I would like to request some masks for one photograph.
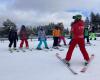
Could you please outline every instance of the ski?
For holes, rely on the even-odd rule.
[[[33,51],[33,48],[30,48],[29,51]]]
[[[85,46],[97,46],[95,44],[89,43],[91,44],[85,43]]]
[[[59,49],[61,48],[57,49],[60,51],[64,51],[64,49]]]
[[[46,52],[51,51],[48,49],[42,49]]]
[[[22,52],[26,52],[23,48],[22,51]]]
[[[64,51],[64,49],[63,48],[59,48],[59,47],[55,50]]]
[[[67,45],[63,45],[60,47],[65,48],[69,48],[69,47],[68,43]]]
[[[11,52],[9,53],[18,52],[20,51],[17,49],[13,50],[15,49],[10,49],[9,51]]]
[[[69,69],[69,71],[71,71],[74,75],[78,74],[78,73],[74,71],[71,67],[67,65],[59,55],[59,53],[56,53],[56,57],[62,62],[66,65],[67,69]]]
[[[27,52],[23,49],[18,49],[21,50],[23,52]]]
[[[91,62],[94,58],[94,54],[93,54],[90,56],[90,60],[88,64],[87,65],[83,65],[85,66],[81,69],[80,73],[81,72],[83,73],[86,72]]]
[[[13,53],[13,50],[12,49],[8,50],[11,52],[9,53]]]
[[[17,52],[19,52],[18,48],[16,51]]]
[[[25,48],[26,52],[28,49],[28,51],[32,51],[34,49],[32,48]]]
[[[50,51],[56,50],[60,51],[64,51],[64,49],[62,48],[50,48]]]
[[[18,50],[17,48],[16,50],[12,50],[18,52],[20,51]]]

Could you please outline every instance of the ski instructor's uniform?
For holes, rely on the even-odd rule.
[[[83,20],[81,20],[81,15],[77,15],[77,16],[75,16],[72,18],[76,20],[72,23],[71,27],[72,39],[72,40],[70,44],[69,49],[66,56],[65,60],[69,62],[71,58],[72,54],[73,51],[76,45],[77,44],[78,44],[81,52],[84,58],[84,60],[88,62],[89,60],[89,56],[85,48],[84,34],[84,24]],[[79,16],[80,19],[78,19],[78,16]]]

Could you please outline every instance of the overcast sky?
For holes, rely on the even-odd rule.
[[[12,20],[19,26],[23,24],[28,25],[33,25],[44,24],[48,24],[50,22],[55,22],[55,23],[59,22],[63,22],[65,26],[65,27],[69,27],[70,25],[71,20],[72,22],[72,16],[76,14],[81,14],[83,15],[83,19],[87,16],[89,16],[90,11],[99,12],[100,10],[100,4],[99,6],[100,0],[0,0],[0,23],[8,18]]]

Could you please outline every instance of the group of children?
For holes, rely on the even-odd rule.
[[[21,41],[20,44],[19,48],[22,49],[23,47],[24,41],[27,49],[28,47],[29,49],[28,38],[28,33],[26,29],[25,25],[22,25],[20,30],[17,34],[17,31],[15,27],[12,27],[10,28],[8,40],[10,41],[9,46],[9,50],[11,50],[12,44],[14,48],[16,51],[16,45],[18,40],[18,36],[19,36]],[[64,43],[65,46],[66,44],[65,35],[66,33],[64,31],[63,23],[58,23],[60,24],[57,24],[54,28],[52,32],[54,42],[53,43],[53,48],[58,48],[59,45],[60,47],[60,43],[62,39]],[[41,27],[40,29],[39,27],[38,34],[38,39],[39,43],[36,49],[38,50],[42,50],[41,46],[43,42],[44,44],[46,49],[49,49],[47,42],[47,37],[44,29]]]

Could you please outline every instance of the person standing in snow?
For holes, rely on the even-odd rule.
[[[13,43],[14,45],[13,46],[15,51],[16,49],[16,41],[18,41],[18,37],[16,28],[14,27],[12,27],[9,32],[8,39],[10,41],[9,45],[9,49],[10,51]]]
[[[96,40],[96,36],[95,29],[93,25],[91,25],[90,30],[90,40]]]
[[[60,46],[61,39],[66,47],[66,45],[65,34],[67,33],[64,32],[64,28],[63,23],[59,23],[58,25],[60,28],[61,34],[58,40],[59,40],[58,43]]]
[[[28,42],[27,38],[28,40],[28,35],[25,25],[23,25],[22,24],[21,29],[19,33],[19,35],[21,40],[20,47],[21,50],[25,41],[26,47],[27,48],[29,48]]]
[[[78,44],[81,52],[84,58],[85,62],[85,64],[89,64],[88,63],[90,59],[89,56],[85,48],[84,34],[84,21],[80,19],[83,17],[81,15],[77,15],[72,17],[74,18],[72,19],[76,19],[75,20],[72,25],[71,30],[72,36],[72,40],[69,46],[69,47],[68,51],[64,60],[66,63],[67,64],[69,65],[69,61],[71,60],[72,53],[76,45]]]
[[[43,28],[40,28],[39,32],[38,30],[38,39],[39,43],[37,47],[38,50],[42,50],[41,47],[43,41],[44,44],[46,49],[49,49],[47,43],[47,41],[45,40],[47,40],[45,32]]]
[[[54,42],[53,43],[53,48],[58,49],[59,42],[58,41],[59,38],[61,34],[61,32],[58,25],[55,25],[55,27],[52,32]]]
[[[84,38],[88,39],[87,40],[87,44],[90,44],[89,37],[89,31],[88,27],[85,27],[84,30]]]

